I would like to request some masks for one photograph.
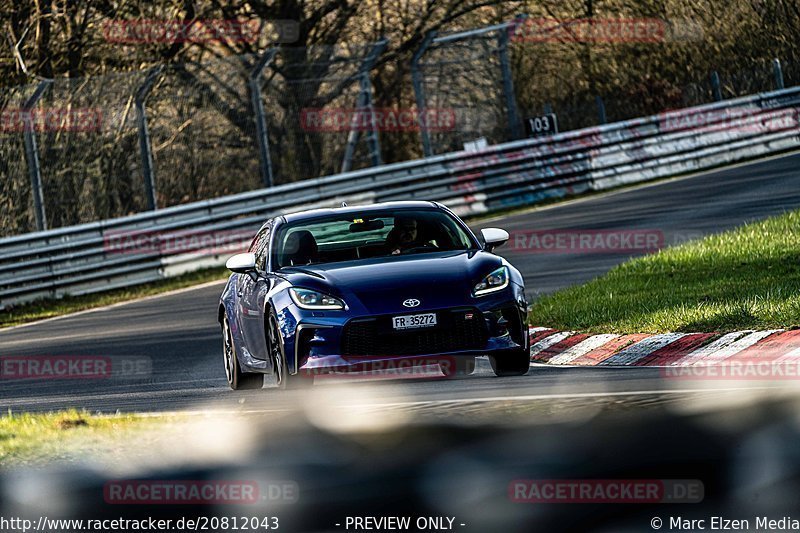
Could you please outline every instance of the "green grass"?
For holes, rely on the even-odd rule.
[[[59,299],[46,299],[24,304],[0,311],[0,327],[5,327],[112,304],[166,292],[212,281],[226,279],[230,273],[225,267],[218,267],[189,273],[164,280],[101,293],[82,296],[69,296]]]
[[[749,224],[731,231],[631,260],[616,267],[605,275],[583,285],[565,289],[535,302],[529,320],[535,325],[600,333],[663,332],[671,331],[690,332],[723,332],[742,329],[790,328],[800,326],[800,211],[793,211],[780,216]]]
[[[134,442],[145,446],[156,430],[174,417],[147,417],[131,414],[103,416],[93,415],[84,411],[70,410],[44,414],[8,414],[0,417],[0,468],[24,465],[42,465],[55,461],[79,461],[92,456],[103,455],[124,454],[121,444]]]

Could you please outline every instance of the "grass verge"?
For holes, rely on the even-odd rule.
[[[60,299],[47,299],[16,306],[0,311],[0,327],[6,327],[89,309],[162,293],[203,283],[227,278],[230,272],[222,266],[217,268],[205,269],[158,281],[96,294],[80,296],[66,296]]]
[[[121,453],[120,443],[135,441],[141,445],[146,443],[147,436],[167,421],[170,417],[146,417],[134,414],[112,415],[93,415],[85,411],[70,410],[53,413],[41,414],[8,414],[0,417],[0,467],[7,467],[27,465],[38,466],[55,461],[78,461],[95,455]]]
[[[533,325],[601,333],[718,331],[722,332],[744,329],[792,328],[800,325],[800,211],[792,211],[783,215],[748,224],[736,229],[628,261],[616,267],[606,274],[581,286],[571,287],[542,298],[533,306],[530,319]]]

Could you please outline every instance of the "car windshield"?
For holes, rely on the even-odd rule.
[[[400,210],[329,216],[285,224],[280,227],[272,247],[273,261],[277,268],[348,261],[441,251],[467,250],[475,247],[474,241],[452,216],[442,211],[420,209],[416,210]]]

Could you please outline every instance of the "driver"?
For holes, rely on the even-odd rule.
[[[409,217],[395,217],[394,226],[387,237],[387,241],[391,255],[397,255],[414,248],[425,247],[438,247],[434,240],[424,241],[419,238],[418,229],[418,223],[416,219]]]

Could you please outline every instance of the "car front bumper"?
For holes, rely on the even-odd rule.
[[[312,311],[301,309],[295,305],[286,306],[278,318],[290,374],[324,374],[332,372],[354,372],[403,366],[415,366],[445,361],[453,362],[454,358],[487,355],[501,357],[506,353],[528,348],[526,317],[527,305],[521,287],[512,284],[508,289],[470,300],[461,305],[435,309],[416,309],[388,314],[355,316],[345,311]],[[484,330],[480,339],[449,350],[447,342],[437,342],[437,334],[428,335],[424,328],[410,331],[396,332],[387,327],[385,321],[391,317],[403,314],[416,314],[434,312],[442,319],[448,314],[472,314],[471,320],[476,320]],[[355,352],[344,349],[349,346],[345,339],[350,323],[374,320],[383,322],[383,327],[372,331],[375,342],[361,345],[381,347],[374,351],[370,348]],[[402,348],[396,353],[392,352],[390,340],[398,340]],[[422,342],[416,338],[410,349],[406,340],[415,335],[422,335]],[[433,328],[447,328],[449,324],[440,324]],[[451,333],[439,329],[439,333]],[[455,336],[462,334],[460,329]]]

